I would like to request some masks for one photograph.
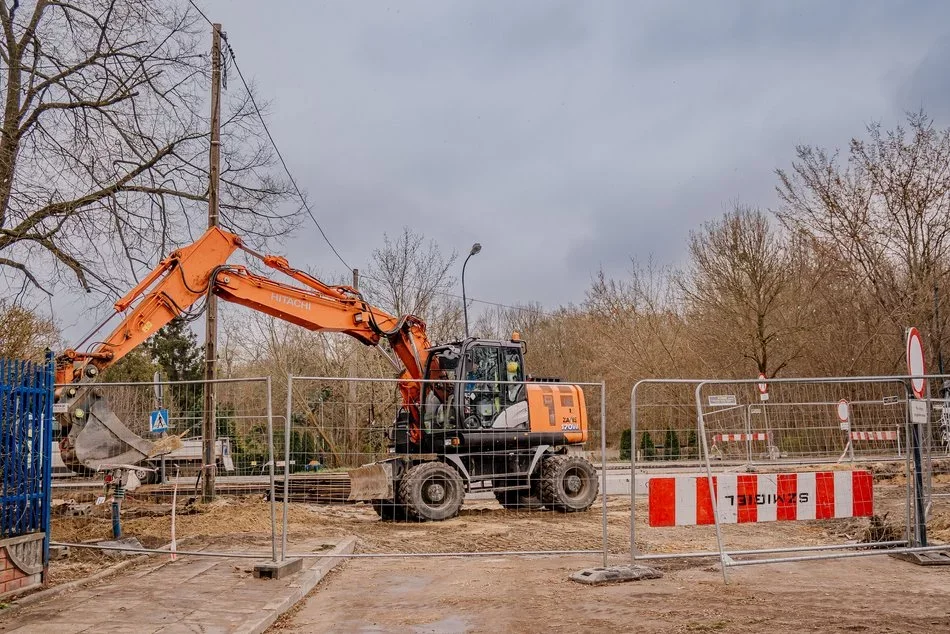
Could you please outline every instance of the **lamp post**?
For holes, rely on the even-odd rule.
[[[466,258],[463,264],[461,280],[463,301],[463,307],[465,326],[465,337],[469,338],[469,326],[467,308],[467,303],[465,289],[465,269],[469,259],[481,251],[481,244],[476,242],[472,247],[469,254]]]

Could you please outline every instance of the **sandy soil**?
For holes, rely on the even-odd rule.
[[[594,587],[569,581],[569,573],[598,563],[582,556],[542,558],[460,558],[412,560],[374,559],[351,560],[323,581],[300,607],[273,627],[271,632],[576,632],[580,631],[695,632],[950,632],[950,568],[922,568],[886,557],[746,567],[730,570],[730,585],[724,585],[718,567],[705,566],[671,569],[660,580]]]

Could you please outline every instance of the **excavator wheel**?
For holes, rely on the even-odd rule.
[[[395,500],[373,500],[372,503],[374,509],[382,521],[393,522],[404,522],[410,519],[409,510],[399,497],[398,492]]]
[[[418,464],[410,468],[405,474],[399,484],[398,498],[402,500],[408,511],[410,520],[421,521],[439,521],[449,519],[457,515],[463,502],[465,491],[464,484],[461,477],[455,469],[441,462],[432,461]]]
[[[548,507],[560,512],[579,512],[589,510],[599,492],[599,486],[596,471],[589,461],[579,456],[552,455],[543,458],[541,465],[540,492],[542,502]]]
[[[495,491],[496,500],[507,510],[520,511],[529,511],[540,510],[545,506],[539,496],[528,490],[514,490],[510,491]]]

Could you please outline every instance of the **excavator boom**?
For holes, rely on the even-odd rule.
[[[67,465],[78,471],[89,469],[107,459],[121,456],[124,462],[137,462],[159,450],[148,441],[138,438],[123,425],[98,395],[89,395],[88,387],[101,372],[114,364],[175,318],[184,314],[210,292],[227,301],[239,304],[314,331],[345,333],[367,345],[377,345],[385,337],[403,366],[401,389],[404,402],[418,419],[419,383],[410,379],[422,378],[424,367],[423,355],[429,346],[424,323],[413,315],[398,318],[367,304],[356,290],[350,287],[328,285],[302,271],[292,268],[284,257],[259,254],[245,247],[240,237],[219,228],[211,228],[195,242],[172,253],[115,305],[116,313],[127,313],[109,336],[84,351],[68,349],[56,359],[57,384],[61,386],[58,396],[71,402],[59,419],[64,434],[60,451]],[[303,286],[283,283],[255,273],[244,266],[227,264],[228,260],[237,249],[242,249],[271,268],[289,276]],[[84,399],[85,407],[71,406]]]

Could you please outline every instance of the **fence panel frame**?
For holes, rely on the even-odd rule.
[[[631,433],[630,500],[630,559],[632,565],[636,565],[638,560],[663,559],[681,557],[675,554],[663,555],[639,555],[636,541],[636,476],[637,454],[637,423],[638,419],[637,406],[637,395],[639,388],[643,385],[695,385],[701,383],[706,379],[660,379],[650,378],[637,381],[631,389],[631,404],[630,429]],[[682,557],[697,556],[686,554]],[[707,552],[704,556],[711,556]]]
[[[603,565],[607,565],[609,553],[607,516],[606,393],[606,382],[584,382],[565,380],[559,384],[598,389],[600,398],[600,423],[597,430],[600,435],[600,494],[602,499],[600,514],[602,542],[601,548],[594,550],[577,549],[520,551],[515,550],[491,551],[399,553],[358,553],[345,555],[350,558],[387,558],[478,556],[524,556],[566,554],[596,554],[601,556]],[[345,383],[379,383],[395,385],[406,382],[406,379],[386,377],[381,378],[316,376],[298,376],[287,374],[287,411],[284,417],[284,438],[290,438],[292,433],[294,381],[331,381]],[[281,534],[280,559],[302,556],[289,552],[287,543],[289,508],[289,477],[285,477],[282,507],[283,523]],[[428,383],[459,384],[471,383],[471,379],[407,379],[412,383],[424,384]],[[491,381],[500,385],[536,385],[537,381]],[[290,442],[285,442],[285,465],[290,463]],[[312,557],[335,557],[318,553],[305,556]]]
[[[270,515],[270,552],[249,552],[245,551],[219,552],[208,550],[193,552],[178,550],[139,548],[134,549],[123,546],[108,547],[95,544],[80,544],[68,542],[50,542],[56,546],[98,549],[103,551],[114,550],[145,554],[154,554],[174,552],[178,554],[213,557],[241,557],[265,560],[270,559],[274,562],[278,562],[276,503],[274,493],[276,480],[272,396],[272,378],[268,376],[257,376],[253,377],[204,379],[174,381],[165,379],[160,381],[122,381],[112,382],[96,381],[83,384],[90,388],[106,388],[106,390],[125,387],[148,389],[153,389],[156,384],[164,386],[203,386],[211,384],[215,386],[241,384],[258,384],[264,388],[265,399],[263,414],[251,418],[262,418],[266,425],[264,441],[267,447],[268,482]],[[243,419],[249,416],[228,417],[216,409],[216,420],[232,418]],[[56,384],[55,388],[76,387],[76,384]],[[203,476],[207,466],[202,464],[198,468],[198,473]],[[49,427],[50,447],[52,443],[52,423]],[[52,416],[52,398],[50,404],[50,412]],[[128,421],[122,421],[128,428]]]
[[[706,436],[704,417],[702,388],[708,385],[743,385],[754,386],[760,379],[707,380],[696,387],[697,426],[703,448],[706,473],[709,488],[723,579],[728,583],[727,568],[737,566],[839,558],[899,553],[930,552],[947,548],[926,546],[926,533],[918,530],[921,524],[926,525],[926,515],[921,515],[922,492],[919,481],[922,475],[923,457],[919,457],[915,465],[911,468],[911,452],[921,449],[919,434],[920,425],[911,423],[909,416],[909,407],[905,406],[905,429],[907,433],[905,503],[909,519],[905,526],[905,539],[898,548],[881,549],[859,553],[850,550],[861,545],[838,545],[822,549],[832,552],[819,555],[807,555],[792,557],[777,557],[739,561],[733,560],[731,556],[739,553],[727,551],[722,538],[721,525],[716,496],[713,491],[713,476]],[[813,377],[770,379],[769,384],[800,384],[809,383],[832,384],[881,383],[900,383],[905,391],[905,402],[911,399],[909,383],[911,376],[892,376],[854,377]],[[911,504],[916,504],[914,516],[915,529],[913,539],[909,539]],[[741,552],[741,554],[769,554],[768,550]],[[807,552],[817,548],[796,548],[794,552]],[[897,542],[885,542],[878,545],[898,545]],[[912,473],[915,480],[911,484]]]

